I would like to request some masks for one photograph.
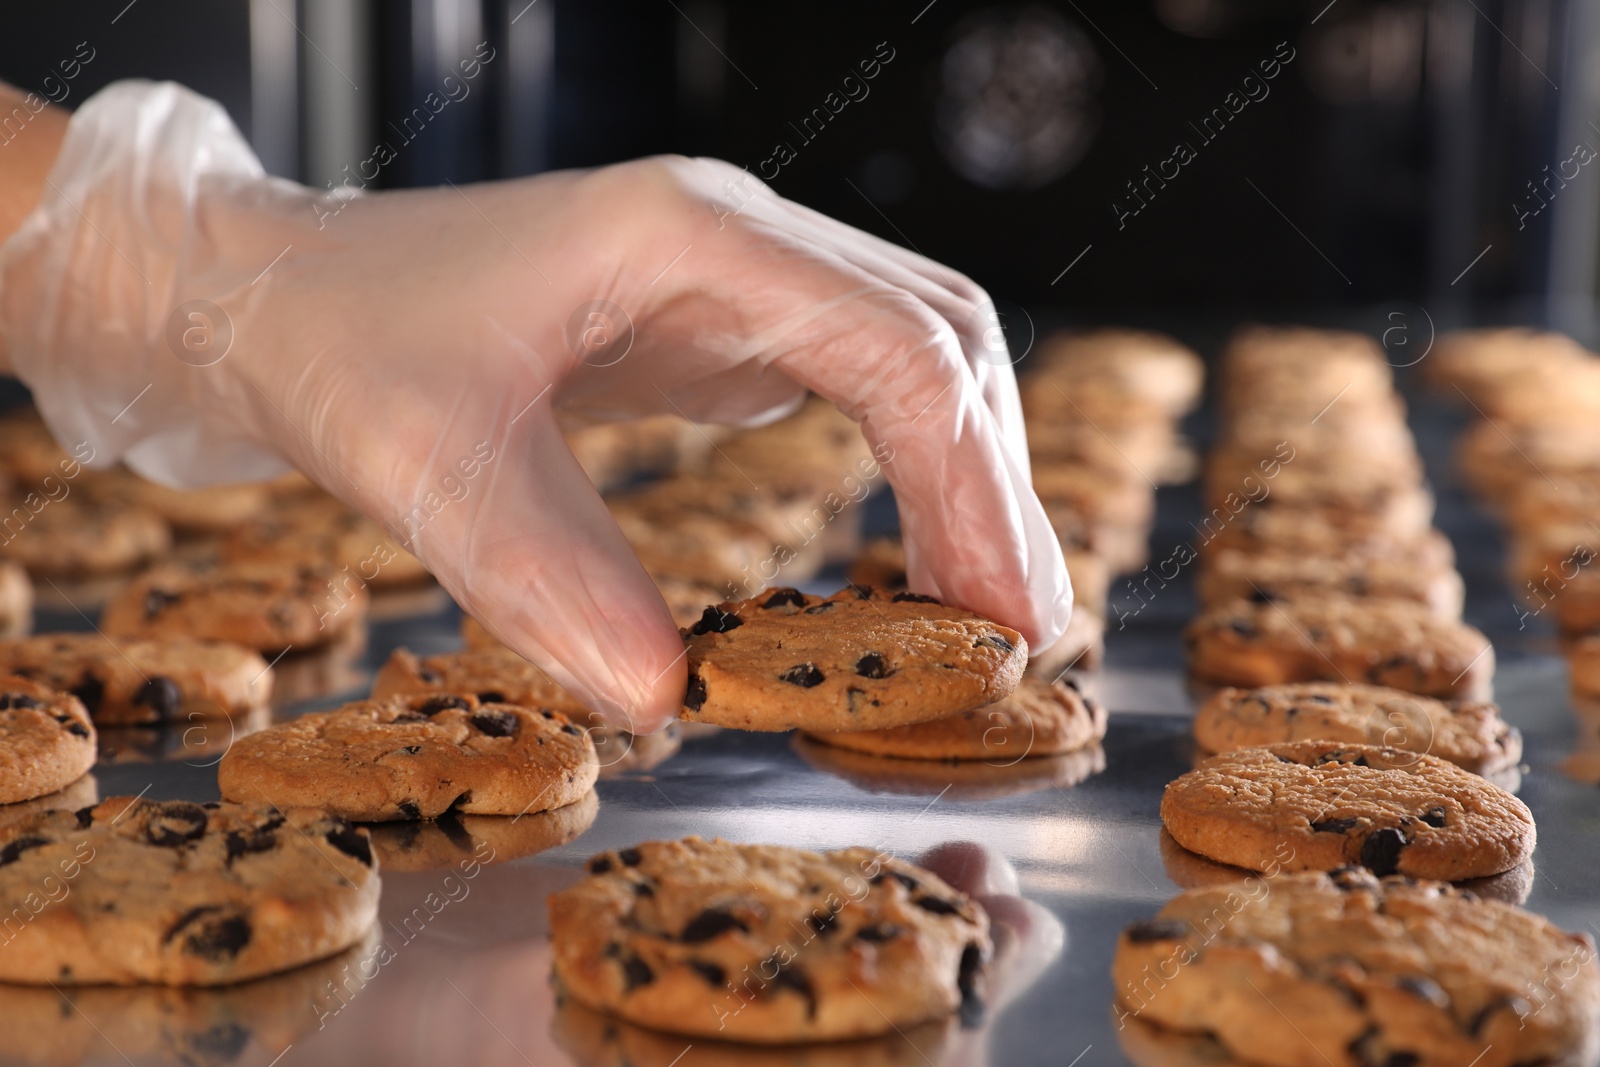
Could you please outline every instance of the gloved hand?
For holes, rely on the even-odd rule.
[[[457,601],[605,716],[638,732],[659,728],[679,710],[685,682],[681,644],[663,602],[565,445],[552,415],[558,405],[618,416],[673,411],[703,422],[753,423],[790,411],[809,387],[837,402],[881,449],[904,523],[911,586],[1011,624],[1041,649],[1063,631],[1072,600],[1060,549],[1030,486],[1019,404],[1008,361],[985,344],[984,292],[956,273],[777,197],[745,172],[718,161],[667,158],[476,186],[338,196],[268,177],[219,106],[174,85],[124,81],[96,94],[74,116],[39,207],[0,250],[0,333],[11,362],[60,440],[92,442],[99,463],[122,459],[154,480],[188,486],[271,475],[288,462],[404,538]]]

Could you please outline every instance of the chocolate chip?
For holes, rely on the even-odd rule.
[[[1310,823],[1313,832],[1342,834],[1348,832],[1359,824],[1360,820],[1353,818],[1339,818]]]
[[[891,599],[892,602],[909,602],[941,605],[941,601],[934,597],[905,591],[894,593]]]
[[[1253,623],[1243,620],[1230,620],[1228,629],[1244,639],[1253,639],[1259,636],[1259,632]]]
[[[463,697],[450,695],[442,695],[429,698],[415,708],[420,714],[430,717],[444,711],[454,709],[469,709],[473,706],[470,701]]]
[[[609,872],[613,866],[611,859],[605,855],[600,855],[592,859],[588,865],[588,871],[594,875],[602,875]]]
[[[261,828],[248,831],[229,831],[225,838],[226,862],[230,865],[237,858],[243,855],[271,851],[277,844],[276,834],[273,829]]]
[[[643,881],[632,883],[634,892],[637,896],[644,897],[655,897],[655,892],[653,887],[650,883]]]
[[[1422,1062],[1420,1054],[1408,1051],[1390,1052],[1384,1062],[1382,1067],[1414,1067]]]
[[[771,609],[790,606],[803,608],[805,604],[805,595],[793,588],[784,587],[774,590],[760,606],[764,609]]]
[[[776,989],[787,989],[795,992],[804,997],[807,1003],[807,1018],[814,1018],[816,1011],[816,997],[812,986],[808,978],[798,966],[791,964],[778,972],[771,984]]]
[[[711,633],[724,633],[743,625],[743,621],[737,614],[723,610],[717,606],[713,605],[705,608],[700,618],[689,629],[689,635],[695,636]]]
[[[418,668],[417,675],[420,680],[427,684],[432,685],[440,683],[443,679],[442,674],[433,668],[422,666]]]
[[[804,613],[809,614],[820,614],[830,612],[837,607],[837,602],[833,601],[824,601],[824,602],[804,609]]]
[[[1431,827],[1442,828],[1446,825],[1446,813],[1443,807],[1436,806],[1427,810],[1420,818],[1422,822]]]
[[[472,801],[472,790],[466,790],[456,796],[446,808],[446,814],[461,808]]]
[[[92,825],[93,819],[94,805],[91,805],[78,809],[74,813],[78,829],[85,829]]]
[[[1015,647],[1008,639],[998,632],[991,632],[983,635],[975,642],[975,647],[991,647],[1006,653],[1015,652]]]
[[[887,879],[892,878],[900,883],[909,891],[914,891],[921,887],[917,879],[907,874],[892,870],[887,870],[873,877],[871,881],[873,885],[880,885]]]
[[[400,816],[405,819],[416,819],[420,818],[420,808],[414,801],[408,800],[400,802],[397,806],[397,811]]]
[[[563,723],[560,728],[562,733],[575,736],[582,734],[582,730],[570,723]]]
[[[957,916],[961,914],[959,907],[955,904],[941,898],[929,896],[913,898],[913,903],[925,910],[936,915]]]
[[[21,854],[29,850],[41,847],[51,843],[49,839],[36,836],[27,836],[15,839],[0,848],[0,867],[6,866],[17,861]]]
[[[1329,872],[1329,878],[1340,891],[1371,890],[1378,888],[1378,884],[1371,872],[1364,868],[1353,866],[1345,866]]]
[[[1510,1010],[1520,1019],[1524,1019],[1532,1008],[1527,1001],[1515,996],[1505,995],[1491,1000],[1476,1012],[1466,1026],[1473,1037],[1480,1037],[1494,1013],[1504,1010]]]
[[[630,991],[654,981],[654,974],[651,968],[641,959],[634,955],[629,955],[621,960],[625,982],[625,990]]]
[[[518,720],[516,715],[510,711],[496,708],[481,708],[471,716],[471,724],[482,733],[491,737],[512,737],[516,735],[518,727]]]
[[[422,746],[418,745],[409,745],[401,747],[398,751],[406,755],[416,755],[422,752]]]
[[[1328,705],[1333,705],[1337,703],[1333,698],[1319,694],[1309,694],[1304,697],[1306,701]]]
[[[638,849],[629,847],[623,849],[618,852],[618,857],[624,866],[631,867],[637,867],[642,861],[642,855]]]
[[[853,585],[851,586],[856,596],[857,600],[870,600],[874,593],[874,587],[870,585]]]
[[[182,693],[176,682],[171,678],[160,676],[152,676],[139,688],[133,697],[132,702],[135,706],[148,707],[153,711],[159,721],[168,721],[176,716],[182,705]]]
[[[252,930],[248,919],[242,915],[225,913],[219,906],[203,906],[189,910],[168,932],[164,940],[170,941],[181,933],[185,935],[182,943],[183,951],[212,962],[220,962],[233,959],[251,940]]]
[[[867,652],[856,661],[854,668],[856,673],[864,678],[877,679],[885,678],[895,673],[894,669],[888,667],[883,656],[876,652]]]
[[[1187,924],[1178,920],[1158,918],[1135,923],[1127,927],[1124,933],[1129,942],[1136,944],[1169,941],[1186,940],[1190,931]]]
[[[958,988],[961,994],[959,1017],[961,1026],[966,1029],[973,1029],[982,1025],[986,1012],[986,1006],[977,989],[977,981],[983,966],[982,951],[976,943],[969,943],[964,949],[958,965]]]
[[[77,720],[66,716],[58,716],[57,720],[67,732],[75,736],[86,739],[92,736],[89,729],[83,724]]]
[[[887,942],[898,936],[901,931],[900,927],[887,923],[865,925],[856,931],[855,937],[860,940],[876,943]]]
[[[723,987],[726,983],[726,974],[723,968],[714,963],[696,960],[688,961],[689,966],[709,984],[716,987]]]
[[[147,824],[146,837],[150,844],[163,847],[179,847],[203,836],[207,827],[208,813],[197,804],[181,802],[152,803],[154,810]]]
[[[481,704],[496,703],[502,703],[506,701],[506,696],[502,692],[490,690],[477,693],[476,697]]]
[[[815,913],[808,917],[806,921],[808,926],[815,935],[825,938],[835,932],[838,916],[837,912],[827,911],[829,912]]]
[[[373,860],[370,840],[367,834],[341,819],[326,833],[326,840],[334,847],[369,867],[373,866]]]
[[[699,711],[703,706],[707,697],[707,689],[705,680],[697,674],[690,673],[683,702],[684,706],[692,711]]]
[[[82,702],[86,709],[92,716],[99,711],[103,701],[104,693],[104,684],[99,678],[90,673],[86,672],[76,686],[68,690]]]
[[[1275,599],[1273,594],[1256,587],[1248,599],[1253,603],[1266,604],[1274,603]]]
[[[745,923],[728,911],[718,908],[708,908],[699,913],[686,924],[680,935],[680,940],[686,943],[701,943],[712,939],[732,929],[747,930]]]
[[[805,662],[791,667],[779,674],[779,680],[804,688],[814,687],[826,680],[824,675],[813,663]]]
[[[158,615],[168,607],[178,602],[182,595],[178,593],[171,593],[157,588],[153,588],[146,592],[143,604],[144,614],[147,619],[151,619]]]
[[[1386,828],[1369,835],[1363,843],[1360,854],[1360,862],[1379,877],[1395,873],[1402,850],[1408,842],[1398,829]]]
[[[21,693],[6,693],[0,695],[0,710],[11,709],[25,709],[36,708],[40,706],[40,702],[32,696]]]

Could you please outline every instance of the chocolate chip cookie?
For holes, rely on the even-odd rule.
[[[24,565],[30,573],[39,576],[83,578],[122,573],[137,568],[169,551],[172,543],[171,527],[155,512],[142,508],[122,506],[106,507],[80,501],[75,495],[42,502],[37,509],[18,508],[30,517],[17,529],[7,529],[0,537],[0,556]]]
[[[0,676],[0,805],[29,800],[57,791],[81,777],[93,766],[96,756],[96,734],[87,712],[78,698],[14,674]]]
[[[180,534],[207,535],[224,533],[261,515],[271,503],[271,490],[263,483],[222,484],[199,489],[175,489],[148,480],[123,467],[90,472],[85,481],[85,489],[95,500],[111,505],[133,506],[157,512]]]
[[[778,731],[796,728],[831,731],[877,729],[942,718],[995,702],[1015,689],[1027,661],[1027,645],[1019,633],[921,594],[851,588],[824,598],[781,587],[753,598],[707,607],[699,621],[683,631],[690,677],[680,718],[752,730]]]
[[[862,847],[820,854],[781,846],[749,845],[693,837],[680,841],[650,842],[593,857],[587,879],[549,898],[555,976],[563,993],[586,1005],[661,1031],[761,1044],[847,1039],[882,1034],[959,1011],[971,1023],[981,1017],[985,965],[992,951],[987,916],[972,900],[921,868]]]
[[[1378,745],[1436,756],[1476,773],[1489,775],[1515,765],[1522,756],[1521,732],[1502,721],[1497,704],[1488,703],[1451,704],[1389,688],[1359,684],[1304,682],[1250,689],[1225,688],[1211,697],[1197,712],[1192,726],[1197,744],[1210,754],[1283,742],[1317,740]]]
[[[1396,601],[1382,602],[1329,597],[1321,600],[1256,603],[1240,601],[1205,613],[1185,628],[1184,639],[1189,668],[1194,679],[1212,684],[1251,687],[1317,680],[1371,683],[1438,698],[1460,700],[1487,699],[1494,670],[1494,654],[1487,638],[1472,626],[1441,619],[1421,605]]]
[[[1512,905],[1476,897],[1438,883],[1374,877],[1364,870],[1350,869],[1186,890],[1152,918],[1129,926],[1119,939],[1112,970],[1119,1023],[1138,1020],[1178,1033],[1210,1032],[1229,1052],[1250,1063],[1279,1067],[1399,1065],[1414,1067],[1511,1067],[1515,1064],[1593,1062],[1600,1002],[1600,972],[1589,935],[1566,933],[1551,923]]]
[[[1041,758],[1078,750],[1103,738],[1107,727],[1107,711],[1070,680],[1053,683],[1026,676],[1012,693],[997,702],[946,718],[881,730],[840,733],[807,732],[807,736],[828,745],[878,755],[910,759],[939,760],[979,760],[1006,765],[1026,758]]]
[[[366,832],[317,810],[114,798],[78,811],[50,811],[0,829],[0,906],[7,915],[29,914],[26,932],[0,951],[0,980],[19,983],[216,985],[243,981],[328,956],[355,943],[375,922],[380,884]]]
[[[1160,805],[1163,824],[1179,845],[1219,862],[1255,870],[1330,870],[1357,862],[1380,875],[1395,874],[1452,881],[1493,875],[1520,865],[1532,854],[1536,835],[1532,815],[1522,801],[1482,778],[1437,757],[1380,746],[1329,741],[1302,741],[1247,748],[1211,757],[1167,786]]]
[[[357,821],[435,818],[450,810],[466,814],[511,815],[552,809],[577,801],[594,785],[598,770],[594,746],[587,733],[556,712],[482,700],[467,693],[392,697],[348,703],[330,712],[307,714],[236,741],[217,768],[222,796],[242,802],[316,806]]]
[[[319,491],[234,529],[221,545],[221,557],[231,563],[273,563],[330,567],[375,590],[403,588],[427,581],[430,576],[420,561],[377,523],[330,496]]]
[[[1459,573],[1452,567],[1425,568],[1410,560],[1303,554],[1295,552],[1248,552],[1237,550],[1223,550],[1208,554],[1197,578],[1197,594],[1204,608],[1217,608],[1236,600],[1304,600],[1335,596],[1367,600],[1404,600],[1428,606],[1442,619],[1460,619],[1465,587]]]
[[[956,801],[984,801],[1053,789],[1070,789],[1106,769],[1104,748],[1095,743],[1064,754],[1023,759],[1010,762],[991,760],[965,761],[889,758],[816,742],[797,734],[791,745],[808,766],[841,779],[866,793],[918,796]]]
[[[374,678],[371,697],[378,699],[392,696],[437,693],[474,693],[485,703],[507,703],[532,708],[547,708],[560,712],[579,723],[589,724],[590,711],[542,669],[496,641],[491,646],[419,658],[405,648],[396,649]]]
[[[365,620],[370,598],[363,583],[328,565],[280,563],[220,563],[204,561],[190,564],[166,564],[142,573],[108,601],[102,613],[101,628],[112,638],[164,638],[185,637],[233,643],[264,652],[277,652],[289,647],[301,650],[327,646],[359,628]]]
[[[0,641],[0,671],[17,674],[69,692],[81,700],[95,722],[102,725],[135,725],[218,718],[243,719],[267,705],[272,691],[273,671],[258,653],[237,645],[180,638],[153,640],[128,638],[114,641],[98,634],[56,633]]]

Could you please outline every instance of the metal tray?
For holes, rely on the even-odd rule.
[[[1158,802],[1162,787],[1193,761],[1176,633],[1194,606],[1182,579],[1121,631],[1112,620],[1107,668],[1093,682],[1113,712],[1103,763],[972,769],[898,767],[878,760],[876,772],[821,756],[785,736],[723,732],[687,738],[681,751],[658,766],[602,780],[594,823],[575,840],[533,855],[474,869],[386,870],[380,930],[390,952],[363,951],[283,976],[221,991],[0,989],[0,1063],[357,1064],[631,1065],[635,1067],[706,1067],[726,1064],[1093,1065],[1129,1062],[1111,1007],[1110,962],[1118,930],[1154,911],[1180,888],[1160,849]],[[643,840],[692,834],[823,849],[866,844],[912,859],[942,842],[977,842],[1008,860],[1031,907],[1012,910],[1027,930],[1007,943],[1006,987],[980,1029],[922,1028],[867,1044],[759,1051],[646,1033],[557,1004],[549,980],[544,896],[577,880],[589,854]],[[1459,417],[1425,405],[1414,419],[1441,493],[1440,524],[1453,535],[1472,591],[1468,618],[1490,631],[1500,654],[1497,697],[1528,743],[1521,794],[1538,819],[1539,841],[1528,907],[1569,928],[1600,934],[1600,888],[1594,878],[1600,831],[1600,787],[1566,775],[1562,765],[1580,744],[1600,749],[1596,719],[1579,720],[1567,700],[1564,670],[1548,631],[1512,629],[1518,617],[1498,576],[1498,535],[1451,487],[1440,461]],[[180,740],[166,757],[142,756],[137,745],[94,771],[101,794],[215,799],[214,756],[184,751]],[[369,671],[398,644],[429,652],[456,646],[456,614],[450,606],[373,625],[360,667]],[[1154,552],[1188,538],[1186,518],[1200,514],[1192,489],[1162,490]],[[84,628],[75,611],[51,611],[40,627]],[[298,705],[292,712],[336,704],[333,696]]]

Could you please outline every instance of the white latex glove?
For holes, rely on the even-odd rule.
[[[166,483],[189,486],[275,474],[286,460],[402,537],[457,600],[606,717],[640,732],[658,728],[679,711],[685,682],[681,641],[658,594],[558,433],[552,408],[566,405],[617,416],[673,411],[701,421],[751,423],[785,413],[809,387],[839,403],[879,448],[903,518],[911,586],[1010,624],[1042,649],[1064,630],[1072,593],[1055,538],[1030,487],[1020,410],[1008,362],[985,345],[984,292],[954,272],[779,198],[746,173],[718,161],[667,158],[492,184],[339,197],[268,177],[219,106],[174,85],[123,81],[90,98],[73,118],[40,206],[0,251],[0,338],[55,434]],[[583,307],[599,299],[625,310],[632,332],[593,330]]]

